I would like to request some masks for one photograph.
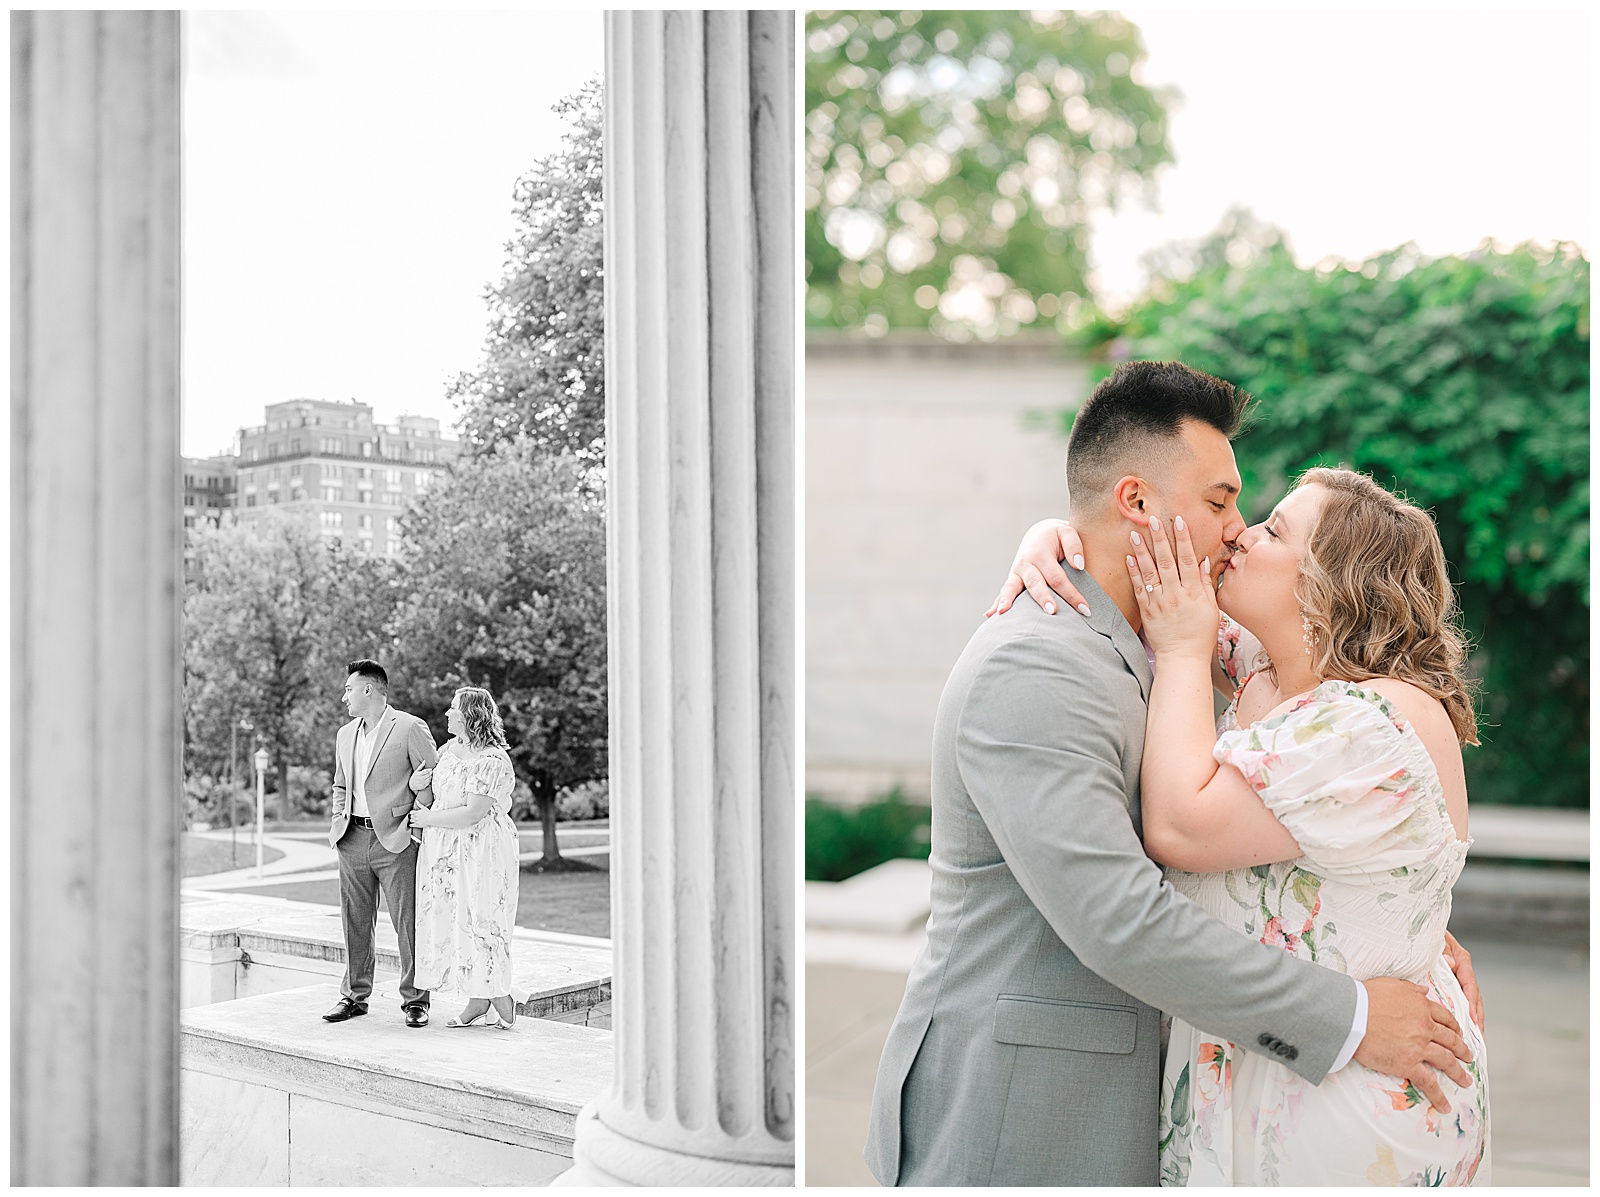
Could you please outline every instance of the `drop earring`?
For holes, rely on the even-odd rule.
[[[1318,640],[1317,634],[1310,621],[1307,613],[1302,605],[1300,612],[1303,634],[1302,639],[1306,646],[1308,655],[1314,653]]]

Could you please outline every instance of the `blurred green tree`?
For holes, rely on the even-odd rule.
[[[1465,757],[1474,801],[1581,807],[1589,802],[1589,263],[1574,244],[1498,250],[1488,241],[1470,255],[1429,260],[1410,245],[1360,263],[1297,267],[1281,234],[1235,212],[1215,237],[1161,254],[1150,293],[1122,320],[1098,319],[1086,339],[1112,343],[1111,357],[1176,359],[1242,386],[1259,400],[1254,424],[1236,443],[1252,518],[1262,517],[1300,470],[1322,464],[1361,469],[1432,513],[1456,577],[1464,618],[1476,646],[1470,665],[1482,682],[1479,731],[1485,747]]]
[[[487,291],[490,319],[481,366],[453,381],[450,394],[462,407],[462,434],[476,451],[502,440],[523,436],[553,452],[569,451],[596,465],[604,460],[602,85],[595,80],[554,107],[574,126],[558,151],[539,161],[514,187],[515,232],[508,245],[502,278]]]
[[[1117,13],[982,11],[807,12],[806,21],[805,239],[808,325],[882,332],[891,327],[928,327],[956,339],[1005,335],[1021,328],[1067,323],[1088,294],[1088,222],[1094,213],[1149,188],[1156,167],[1168,161],[1167,109],[1175,93],[1145,86],[1140,79],[1144,50],[1136,27]]]

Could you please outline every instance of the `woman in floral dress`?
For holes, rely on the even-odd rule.
[[[1473,1055],[1465,1088],[1437,1069],[1450,1109],[1436,1110],[1413,1085],[1352,1062],[1312,1086],[1278,1062],[1175,1019],[1165,1060],[1160,1113],[1161,1180],[1168,1185],[1459,1185],[1488,1183],[1487,1057],[1480,1014],[1463,993],[1445,951],[1451,891],[1470,846],[1460,746],[1477,740],[1454,597],[1437,533],[1429,517],[1363,476],[1346,470],[1311,469],[1263,524],[1247,529],[1213,588],[1209,561],[1197,564],[1186,532],[1153,524],[1144,544],[1134,538],[1127,565],[1155,663],[1140,784],[1145,848],[1175,887],[1241,934],[1362,980],[1389,975],[1413,981],[1453,1014]],[[1063,524],[1045,562],[1031,531],[1018,560],[1048,575],[1056,550],[1082,552]],[[1212,723],[1212,685],[1234,691],[1219,729]],[[1015,566],[1010,593],[1022,587]]]
[[[432,782],[433,806],[412,811],[411,824],[423,829],[417,868],[416,943],[416,984],[425,990],[460,993],[470,999],[459,1015],[444,1024],[452,1028],[482,1025],[509,1027],[516,1021],[511,980],[511,942],[518,899],[518,840],[509,812],[515,781],[501,719],[490,692],[473,686],[457,689],[446,716],[452,737],[440,751],[436,768],[414,773],[411,788],[420,790]]]

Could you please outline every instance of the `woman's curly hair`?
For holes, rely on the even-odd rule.
[[[495,702],[489,691],[479,687],[465,686],[455,690],[455,699],[465,724],[467,741],[470,747],[477,749],[494,746],[505,750],[508,746],[502,720]]]
[[[1358,682],[1375,677],[1393,677],[1415,685],[1443,703],[1461,743],[1478,744],[1471,683],[1464,671],[1468,645],[1438,532],[1430,516],[1365,475],[1344,469],[1312,468],[1301,475],[1295,487],[1316,483],[1328,492],[1308,541],[1297,591],[1314,640],[1311,664],[1318,677]]]

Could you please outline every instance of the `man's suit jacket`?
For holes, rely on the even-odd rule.
[[[388,706],[376,727],[365,783],[365,795],[375,835],[383,846],[395,854],[404,851],[411,837],[408,816],[413,806],[431,807],[433,799],[431,787],[413,794],[408,783],[415,769],[435,766],[437,759],[436,745],[426,724],[422,719]],[[356,718],[340,728],[336,736],[336,755],[331,807],[330,843],[336,846],[348,828],[352,793],[355,787],[355,747],[360,718]]]
[[[932,903],[927,943],[915,964],[880,1061],[865,1157],[881,1183],[911,1185],[1153,1185],[1158,1184],[1159,1010],[1246,1047],[1269,1054],[1315,1084],[1326,1073],[1351,1031],[1357,994],[1352,979],[1243,938],[1176,892],[1141,848],[1139,778],[1151,670],[1141,642],[1103,591],[1084,573],[1069,571],[1094,614],[1048,616],[1024,593],[1008,613],[988,620],[972,638],[949,678],[937,713],[932,771]]]

